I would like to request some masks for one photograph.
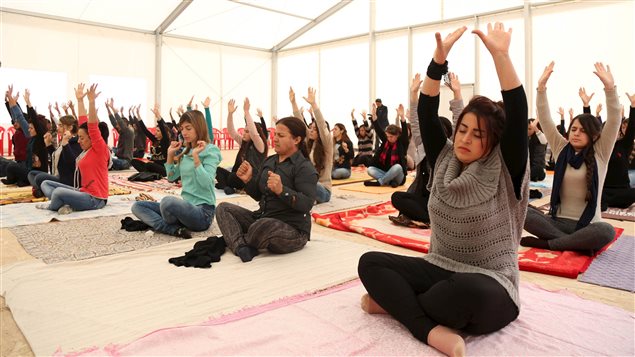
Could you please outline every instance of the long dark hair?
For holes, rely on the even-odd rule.
[[[307,131],[305,123],[302,120],[295,117],[286,117],[277,121],[276,125],[280,124],[286,126],[290,132],[293,137],[299,137],[302,139],[298,144],[298,150],[300,150],[305,158],[309,159],[309,155],[307,150],[306,137]]]
[[[589,137],[588,143],[585,149],[588,148],[584,161],[587,169],[586,174],[587,193],[586,198],[587,201],[591,200],[591,193],[589,188],[592,186],[593,175],[596,162],[594,154],[594,144],[600,137],[602,129],[600,122],[595,116],[585,113],[586,114],[581,114],[573,118],[570,123],[567,133],[570,133],[571,127],[576,120],[579,121],[585,132]]]
[[[192,110],[184,112],[180,119],[178,124],[180,128],[183,124],[187,123],[191,124],[196,132],[197,136],[197,141],[204,141],[209,144],[211,142],[206,122],[203,113],[197,110]],[[176,159],[178,160],[184,155],[188,154],[191,150],[192,144],[188,143],[184,143],[185,145],[185,149]],[[196,142],[192,145],[196,146]]]
[[[317,126],[317,122],[314,122],[310,125],[314,125],[315,129],[318,133],[317,140],[308,139],[307,142],[308,152],[311,152],[313,149],[313,163],[319,175],[321,175],[325,167],[325,150],[324,145],[319,134],[319,130]]]
[[[350,141],[350,139],[347,133],[346,127],[342,124],[340,123],[336,123],[334,126],[341,130],[341,136],[340,141],[343,142]]]
[[[499,143],[503,133],[505,124],[505,115],[503,102],[495,102],[486,97],[477,95],[472,98],[460,115],[455,126],[458,129],[466,113],[472,113],[480,120],[477,120],[478,129],[482,132],[481,125],[481,119],[485,126],[485,134],[486,132],[488,146],[485,150],[486,154]],[[453,142],[455,138],[457,130],[454,134]]]
[[[264,131],[260,123],[254,123],[257,130],[258,135],[262,138],[264,146],[264,157],[268,157],[268,151],[267,136]],[[247,152],[252,145],[253,147],[253,139],[249,140],[250,141],[241,140],[241,145],[239,149],[238,156],[244,160]],[[248,133],[251,135],[254,135],[252,133]]]

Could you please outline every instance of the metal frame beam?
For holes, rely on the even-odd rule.
[[[166,30],[168,26],[172,24],[185,9],[191,4],[193,0],[183,0],[177,6],[164,20],[154,31],[157,34],[162,34]]]
[[[277,52],[302,35],[337,12],[344,7],[349,4],[352,0],[341,0],[340,2],[330,8],[306,25],[301,28],[297,31],[276,45],[270,50],[273,52]]]

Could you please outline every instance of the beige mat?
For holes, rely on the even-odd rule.
[[[121,225],[120,221],[126,216],[136,219],[133,214],[115,216],[99,217],[86,220],[76,220],[14,227],[10,229],[27,252],[34,257],[42,260],[47,264],[52,263],[86,259],[136,250],[167,243],[183,239],[150,231],[130,232],[120,229]],[[213,235],[220,235],[220,231],[215,223],[207,230],[202,232],[192,232],[193,237],[207,237]]]
[[[36,355],[50,355],[59,348],[64,352],[78,351],[88,347],[128,342],[160,328],[198,322],[246,307],[270,302],[283,297],[326,288],[356,277],[358,257],[372,248],[314,233],[312,239],[305,248],[298,252],[285,255],[262,254],[249,263],[241,263],[240,259],[228,252],[219,263],[213,263],[211,269],[178,268],[166,262],[168,258],[181,255],[192,247],[194,240],[174,242],[138,251],[80,261],[47,265],[38,261],[21,262],[2,269],[2,293],[16,321]]]
[[[353,184],[341,187],[338,188],[349,191],[370,193],[381,194],[394,192],[399,191],[406,191],[409,186],[414,182],[414,177],[408,176],[405,184],[394,188],[390,186],[366,186],[362,183]]]
[[[332,181],[332,185],[335,186],[343,185],[352,183],[363,182],[363,181],[372,179],[372,177],[368,175],[365,171],[363,172],[353,171],[351,175],[352,176],[347,179],[333,179]]]

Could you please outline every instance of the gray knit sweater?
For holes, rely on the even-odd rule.
[[[430,190],[429,210],[432,229],[430,252],[424,259],[431,263],[449,271],[465,273],[479,273],[492,277],[504,287],[515,304],[520,308],[520,302],[518,290],[519,273],[517,252],[525,219],[528,200],[529,165],[525,170],[521,187],[522,196],[520,200],[516,198],[511,178],[503,159],[500,146],[496,146],[488,156],[470,164],[464,170],[461,163],[454,154],[452,143],[448,141],[438,157],[434,170],[435,174],[428,185]]]

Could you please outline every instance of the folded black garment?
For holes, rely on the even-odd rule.
[[[204,241],[195,242],[193,249],[187,252],[183,256],[170,258],[168,262],[177,266],[193,267],[200,268],[211,268],[211,263],[215,262],[219,262],[226,249],[226,244],[222,236],[221,237],[213,236],[208,238]]]
[[[120,221],[121,223],[121,229],[125,229],[125,230],[130,232],[135,231],[141,231],[146,230],[150,228],[150,226],[143,222],[139,220],[135,220],[129,217],[126,217]]]

